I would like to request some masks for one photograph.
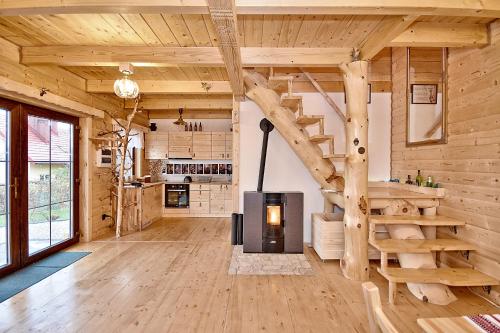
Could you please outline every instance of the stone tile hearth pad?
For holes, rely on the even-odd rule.
[[[228,274],[233,275],[313,275],[313,270],[306,257],[304,254],[287,254],[265,253],[243,253],[243,246],[239,245],[233,247],[233,251],[231,261],[229,268]]]

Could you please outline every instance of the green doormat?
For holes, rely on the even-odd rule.
[[[8,299],[60,270],[70,265],[91,253],[92,252],[59,252],[32,264],[9,275],[0,279],[0,303]]]

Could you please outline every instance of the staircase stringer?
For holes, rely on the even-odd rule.
[[[280,96],[273,90],[268,87],[266,78],[256,72],[244,71],[244,80],[246,88],[246,95],[256,103],[261,109],[268,120],[272,122],[275,127],[301,160],[315,179],[323,189],[342,191],[344,187],[344,179],[336,174],[335,167],[331,161],[323,158],[323,152],[318,145],[309,141],[309,137],[307,131],[302,127],[295,123],[295,117],[292,111],[287,108],[280,106]]]

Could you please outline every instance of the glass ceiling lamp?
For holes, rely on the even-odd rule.
[[[139,93],[139,88],[138,83],[128,77],[133,74],[133,66],[130,64],[121,64],[119,67],[119,71],[123,74],[123,78],[116,80],[114,84],[114,91],[117,96],[121,98],[129,99],[133,99],[137,97]]]
[[[178,113],[179,111],[179,117],[176,121],[172,122],[176,125],[186,125],[186,123],[183,119],[182,115],[183,111],[183,108],[179,108]]]

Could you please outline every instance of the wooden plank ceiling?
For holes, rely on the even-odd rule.
[[[0,36],[20,47],[43,46],[91,46],[193,47],[218,47],[218,35],[209,13],[205,14],[101,13],[99,14],[54,14],[10,16],[0,16]],[[382,25],[391,16],[379,15],[290,15],[237,15],[237,41],[242,48],[268,47],[273,48],[343,48],[362,47],[371,37],[376,36]],[[189,66],[172,66],[165,67],[135,67],[134,79],[141,80],[198,81],[228,81],[229,77],[225,67]],[[370,77],[373,91],[386,91],[390,89],[391,71],[390,52],[386,49],[371,60]],[[116,66],[66,66],[65,69],[87,80],[113,80],[120,76]],[[342,91],[341,77],[337,67],[320,67],[307,69],[327,91]],[[444,23],[484,25],[496,19],[491,17],[435,16],[419,16],[416,22]],[[274,72],[295,75],[297,83],[294,88],[304,91],[315,91],[298,68],[290,67],[289,63],[286,68],[276,68]]]

